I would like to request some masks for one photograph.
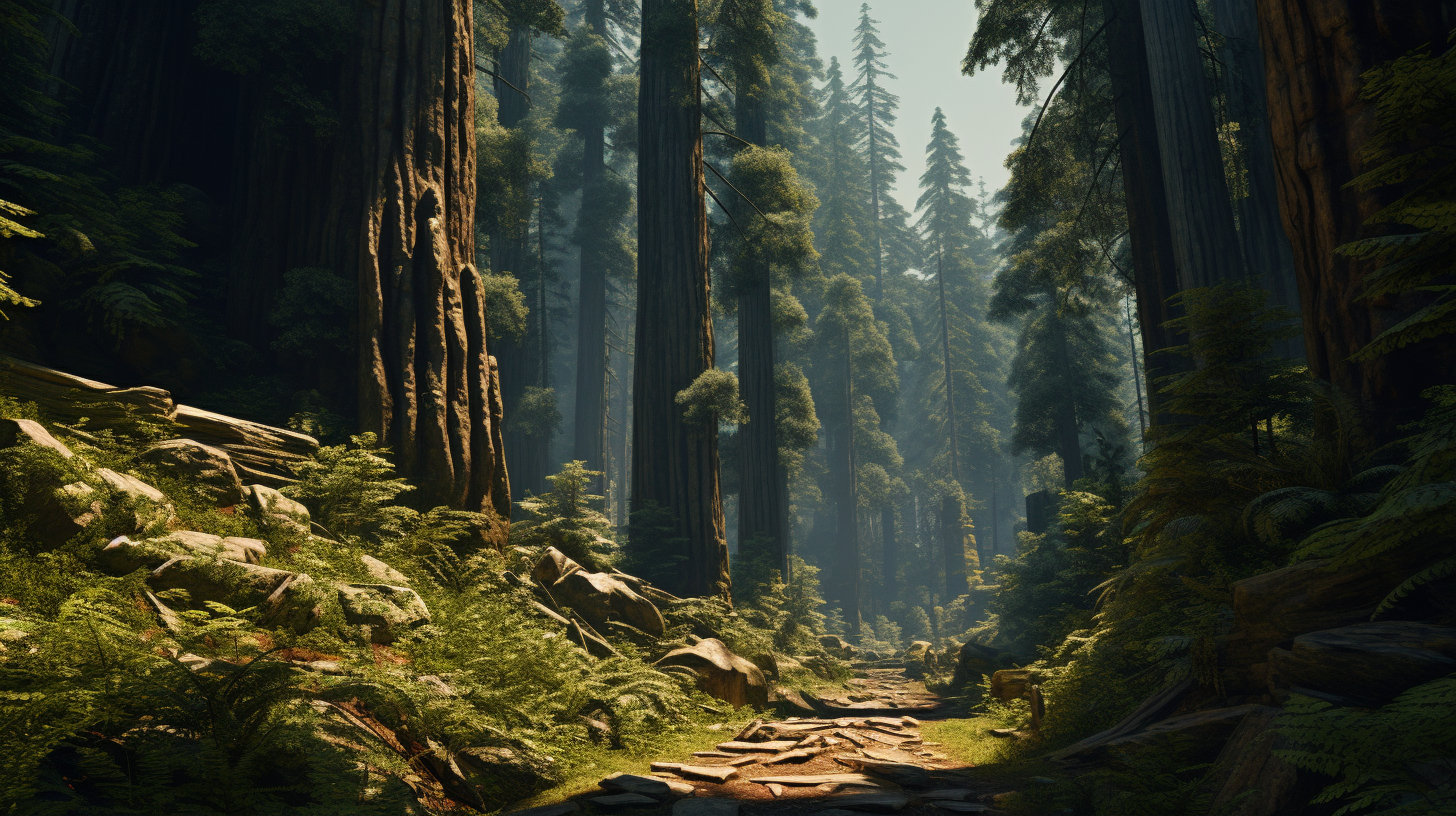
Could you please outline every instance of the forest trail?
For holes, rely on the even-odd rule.
[[[797,816],[801,814],[852,816],[869,813],[939,816],[960,813],[998,813],[992,803],[1006,788],[971,776],[971,766],[939,752],[940,743],[922,740],[921,723],[946,716],[950,709],[918,681],[907,677],[903,669],[871,668],[857,670],[844,697],[821,699],[803,695],[822,716],[751,721],[712,749],[684,757],[666,757],[635,774],[615,774],[600,781],[601,788],[563,803],[518,812],[509,816],[563,816],[578,812],[597,814],[624,812],[643,814],[670,811],[675,816]]]

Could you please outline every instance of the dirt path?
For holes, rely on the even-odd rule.
[[[826,816],[856,816],[867,813],[943,816],[960,813],[997,813],[990,802],[998,792],[968,775],[969,766],[938,752],[939,744],[922,740],[920,722],[935,718],[941,707],[937,698],[898,669],[866,669],[850,682],[851,692],[842,698],[818,699],[805,695],[821,716],[752,722],[713,749],[684,757],[664,757],[638,775],[614,775],[601,781],[601,789],[568,802],[520,812],[511,816],[564,816],[574,812],[644,814],[670,806],[673,816],[794,816],[811,813]]]

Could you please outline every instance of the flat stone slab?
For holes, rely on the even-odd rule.
[[[629,807],[652,806],[660,804],[659,800],[651,797],[635,793],[621,793],[606,796],[594,797],[589,800],[599,806],[611,808],[620,807]]]
[[[817,786],[823,784],[837,784],[872,787],[884,787],[884,781],[865,774],[851,773],[834,774],[805,775],[791,776],[773,776],[759,777],[747,780],[754,783],[767,784],[774,783],[789,786]]]
[[[632,793],[647,796],[665,796],[671,791],[666,781],[660,779],[629,774],[616,773],[602,779],[599,783],[600,788],[619,793]]]
[[[731,741],[720,743],[716,746],[717,750],[728,752],[776,752],[789,750],[795,747],[797,741],[791,740],[774,740],[776,741],[759,742]]]
[[[674,805],[672,811],[672,816],[738,816],[740,808],[740,802],[732,799],[712,798],[689,798],[677,801]]]
[[[738,772],[736,768],[725,766],[698,766],[667,762],[652,762],[650,768],[654,771],[669,771],[685,777],[701,779],[721,783],[738,776]]]

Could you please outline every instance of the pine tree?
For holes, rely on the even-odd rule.
[[[815,124],[819,158],[814,180],[821,203],[815,222],[816,244],[821,254],[821,266],[827,276],[846,274],[863,281],[873,275],[874,267],[867,265],[872,249],[873,223],[865,203],[870,199],[867,167],[859,148],[856,124],[858,115],[837,58],[831,58],[823,91],[823,114]]]
[[[897,78],[888,71],[885,61],[886,51],[876,26],[878,21],[871,19],[869,3],[861,6],[860,19],[854,37],[856,78],[850,88],[858,108],[858,125],[861,131],[860,147],[867,161],[869,173],[870,211],[873,228],[872,238],[877,302],[884,299],[884,238],[881,224],[886,212],[885,204],[893,200],[891,192],[896,174],[905,168],[897,162],[900,157],[898,142],[890,129],[895,124],[899,98],[884,86],[884,80]]]

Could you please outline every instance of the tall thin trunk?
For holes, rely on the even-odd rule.
[[[605,237],[593,229],[582,233],[580,244],[579,320],[578,324],[573,453],[574,458],[585,462],[589,470],[604,471],[606,413],[608,394],[606,372],[607,361]],[[582,194],[584,207],[597,199],[605,176],[605,123],[599,116],[583,128]],[[584,5],[585,26],[595,35],[607,37],[605,0],[588,0]],[[605,481],[595,491],[605,495]]]
[[[1361,98],[1362,72],[1426,44],[1437,54],[1445,49],[1447,33],[1456,25],[1456,4],[1448,0],[1408,0],[1398,3],[1372,3],[1347,0],[1258,0],[1260,32],[1265,60],[1269,122],[1285,232],[1292,241],[1305,333],[1305,347],[1311,371],[1373,408],[1377,440],[1388,441],[1398,435],[1400,425],[1420,415],[1426,405],[1419,394],[1428,387],[1448,380],[1456,365],[1456,350],[1449,338],[1411,345],[1371,360],[1351,360],[1352,355],[1426,301],[1422,295],[1375,299],[1364,298],[1363,278],[1373,264],[1335,254],[1338,245],[1375,234],[1363,228],[1364,221],[1390,200],[1391,191],[1358,192],[1345,186],[1363,167],[1358,153],[1373,131],[1372,102]]]
[[[1134,383],[1140,432],[1140,440],[1145,438],[1147,433],[1146,414],[1144,407],[1142,375],[1139,370],[1137,349],[1130,302],[1125,299],[1125,317],[1128,327],[1128,332],[1130,352],[1130,361],[1132,368],[1132,378]]]
[[[942,326],[943,372],[946,401],[947,426],[949,438],[952,480],[959,486],[961,480],[958,441],[957,419],[955,405],[953,375],[949,340],[948,315],[944,277],[943,252],[942,247],[937,247],[937,272],[939,309]]]
[[[991,541],[988,551],[993,558],[998,552],[1000,539],[999,535],[998,498],[999,494],[996,470],[993,466],[991,472]],[[987,568],[987,564],[983,563],[981,568]]]
[[[877,148],[876,121],[873,99],[874,86],[873,77],[868,77],[867,99],[870,100],[866,107],[869,139],[868,138],[872,222],[875,258],[876,304],[880,303],[884,299],[883,276],[883,255],[879,190],[880,168]]]
[[[771,305],[772,296],[769,264],[759,258],[746,271],[748,280],[738,300],[738,368],[740,391],[751,420],[739,429],[740,459],[740,480],[738,526],[739,553],[742,558],[762,558],[782,575],[787,575],[787,535],[777,475],[780,469],[776,419],[775,354]],[[735,122],[739,138],[758,146],[767,146],[767,121],[762,97],[769,89],[756,86],[752,67],[736,71],[740,84],[735,90]],[[745,202],[739,202],[740,221],[758,217]]]
[[[529,87],[532,32],[527,25],[513,24],[506,47],[500,52],[494,88],[498,103],[498,123],[505,128],[520,128],[530,111]],[[541,385],[537,349],[544,339],[545,315],[539,310],[539,303],[533,303],[532,314],[528,320],[526,337],[501,343],[499,354],[504,400],[508,416],[520,408],[522,396],[528,387]],[[510,214],[510,224],[502,233],[491,236],[491,263],[496,273],[513,275],[519,282],[526,283],[526,270],[532,265],[529,246],[532,206],[528,203],[521,211]],[[545,490],[547,438],[512,430],[505,436],[511,455],[517,490],[539,494]],[[529,303],[539,300],[528,287],[525,291]]]
[[[836,504],[836,530],[839,541],[837,551],[830,554],[840,579],[836,582],[838,594],[836,598],[851,633],[857,636],[860,632],[860,553],[857,508],[857,474],[854,447],[853,376],[849,329],[846,325],[844,339],[844,409],[837,456],[842,481]]]
[[[1160,378],[1188,368],[1187,359],[1161,352],[1179,344],[1165,324],[1179,315],[1168,300],[1180,290],[1164,180],[1163,161],[1155,117],[1140,0],[1103,0],[1110,76],[1116,122],[1120,136],[1120,153],[1140,329],[1143,345],[1143,367],[1150,386],[1148,397],[1151,424],[1157,426],[1170,420],[1163,408],[1165,400],[1152,385]]]
[[[899,556],[895,520],[895,509],[893,505],[887,505],[881,509],[880,519],[882,548],[881,557],[883,586],[881,596],[883,609],[887,612],[898,595],[898,583]]]
[[[1174,0],[1142,2],[1141,11],[1166,190],[1165,205],[1168,211],[1182,288],[1205,287],[1245,277],[1217,132],[1207,86],[1191,4]]]
[[[1224,67],[1228,118],[1239,125],[1236,136],[1241,145],[1247,193],[1237,200],[1241,245],[1252,278],[1271,294],[1271,302],[1298,315],[1299,305],[1292,250],[1281,219],[1267,109],[1264,62],[1260,44],[1255,0],[1213,0],[1211,5],[1223,44],[1219,56]],[[1302,342],[1281,340],[1278,353],[1292,359],[1303,359]]]
[[[697,3],[693,0],[643,0],[639,106],[639,243],[637,339],[634,384],[632,507],[635,513],[652,502],[672,513],[675,538],[685,541],[687,560],[676,581],[665,588],[679,595],[730,597],[730,582],[718,469],[717,428],[688,426],[674,397],[714,364],[714,345],[709,298],[709,246],[701,133]]]
[[[959,493],[949,493],[942,498],[940,510],[940,527],[946,595],[944,601],[948,602],[966,593],[967,589],[965,567],[965,544],[966,526],[965,509]]]
[[[1076,408],[1071,393],[1065,393],[1059,398],[1056,418],[1059,450],[1063,462],[1065,487],[1069,490],[1073,488],[1073,483],[1084,476]],[[1068,343],[1066,327],[1056,315],[1052,315],[1056,337],[1056,361],[1059,376],[1066,382],[1070,382],[1072,376],[1071,357]]]

